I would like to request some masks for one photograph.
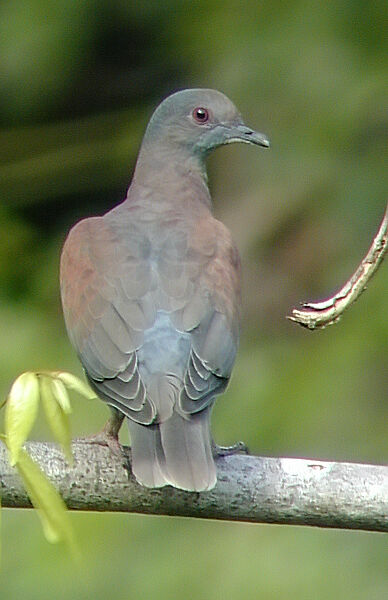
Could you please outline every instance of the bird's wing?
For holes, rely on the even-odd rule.
[[[152,423],[156,417],[155,407],[148,397],[138,370],[136,351],[142,344],[144,330],[151,326],[155,318],[155,307],[151,298],[152,274],[149,258],[149,243],[144,235],[134,229],[131,233],[131,243],[123,244],[115,230],[105,218],[94,217],[80,222],[71,231],[65,243],[61,259],[61,293],[65,320],[70,339],[75,347],[91,383],[98,393],[109,403],[137,422],[144,424]]]
[[[195,220],[194,224],[172,215],[171,220],[167,217],[155,227],[151,222],[135,227],[126,222],[97,217],[82,221],[72,229],[65,244],[61,260],[61,288],[63,308],[69,336],[78,353],[91,383],[101,397],[137,422],[148,425],[161,416],[160,402],[147,392],[139,373],[137,352],[143,344],[144,331],[152,327],[159,309],[168,313],[173,327],[179,332],[190,334],[191,346],[188,362],[182,366],[183,379],[179,396],[179,408],[185,414],[197,413],[207,406],[226,388],[235,358],[238,340],[240,297],[240,278],[238,254],[227,230],[221,223],[210,217]],[[160,389],[166,389],[165,384],[159,384]],[[167,402],[171,408],[173,404],[170,398]],[[164,414],[172,414],[168,408]]]

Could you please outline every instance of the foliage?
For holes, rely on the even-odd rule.
[[[43,405],[48,423],[56,439],[61,445],[68,461],[72,463],[72,455],[69,416],[72,410],[67,388],[75,391],[86,398],[95,398],[95,395],[86,384],[70,373],[64,372],[25,372],[16,379],[5,402],[5,434],[1,436],[9,451],[11,464],[17,469],[32,503],[38,511],[46,538],[50,542],[55,543],[63,540],[76,557],[78,551],[71,523],[67,513],[65,504],[53,485],[23,447],[35,422],[38,412],[39,402]]]

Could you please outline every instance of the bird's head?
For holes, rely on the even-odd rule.
[[[253,144],[269,148],[269,142],[266,136],[247,127],[234,104],[223,93],[209,89],[188,89],[176,93],[166,98],[156,109],[148,125],[144,142],[153,144],[157,142],[181,152],[187,153],[205,158],[210,151],[222,145],[237,142]]]

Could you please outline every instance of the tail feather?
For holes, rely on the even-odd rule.
[[[183,417],[176,412],[165,422],[160,424],[161,443],[165,458],[166,467],[171,485],[184,489],[194,491],[200,491],[212,489],[216,482],[216,470],[211,447],[211,440],[209,423],[210,417],[210,408],[187,417]]]
[[[159,487],[167,485],[190,491],[202,491],[212,489],[216,482],[216,469],[212,453],[210,429],[210,407],[201,412],[184,417],[174,411],[171,417],[162,423],[149,426],[145,426],[129,421],[132,451],[132,470],[137,480],[142,484],[148,487]]]
[[[131,441],[132,471],[136,478],[142,485],[153,488],[156,487],[161,487],[167,484],[165,476],[165,463],[163,450],[161,444],[159,425],[153,425],[145,426],[128,419],[127,419]]]

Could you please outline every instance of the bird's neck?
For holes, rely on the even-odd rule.
[[[184,149],[179,149],[165,145],[148,145],[143,143],[138,158],[132,182],[128,194],[128,201],[133,197],[142,198],[146,203],[147,199],[152,203],[171,204],[178,203],[182,204],[196,202],[211,207],[211,198],[207,183],[207,176],[205,163],[202,157],[190,153]]]

